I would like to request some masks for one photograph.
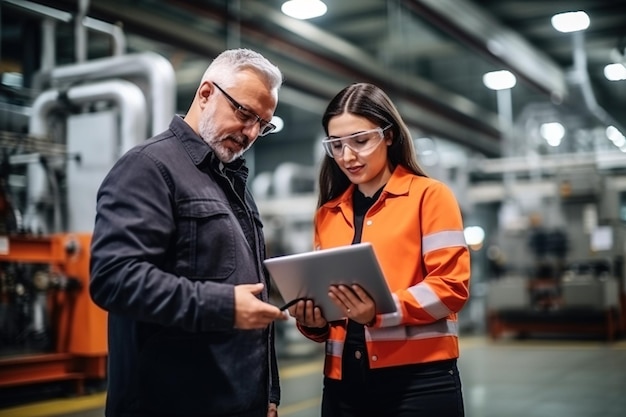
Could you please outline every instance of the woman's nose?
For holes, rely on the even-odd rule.
[[[341,157],[343,160],[347,160],[354,159],[356,155],[356,153],[346,144],[345,143],[342,147],[341,152]],[[347,154],[346,152],[347,149]]]

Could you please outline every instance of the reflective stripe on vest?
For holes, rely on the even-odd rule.
[[[431,324],[416,326],[398,326],[383,328],[365,328],[365,337],[367,342],[380,341],[400,341],[424,339],[431,338],[449,336],[458,336],[458,323],[452,320],[441,320]],[[341,341],[329,339],[326,343],[326,355],[341,358],[343,353],[344,343]]]
[[[326,355],[331,356],[333,356],[341,358],[342,356],[344,344],[343,342],[334,340],[328,339],[326,343]]]
[[[458,325],[456,321],[450,320],[441,320],[431,324],[415,326],[398,326],[387,328],[365,328],[366,341],[401,341],[431,338],[449,336],[458,336]]]
[[[381,320],[381,327],[391,327],[401,325],[403,317],[401,305],[398,298],[395,292],[392,296],[396,307],[396,311],[392,313],[381,314],[380,318]]]
[[[436,319],[440,319],[448,316],[452,313],[444,303],[440,299],[430,286],[424,282],[418,284],[407,289],[426,312]]]
[[[464,236],[463,231],[443,231],[422,237],[422,250],[423,254],[440,249],[459,246],[466,247],[467,245]]]

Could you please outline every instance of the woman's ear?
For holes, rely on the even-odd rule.
[[[385,132],[385,143],[389,146],[393,145],[394,141],[394,133],[391,131],[387,132]]]
[[[391,128],[389,132],[389,134],[393,142],[396,142],[397,140],[398,145],[402,145],[403,141],[403,136],[402,136],[399,131],[396,139],[396,130],[395,132],[394,128]]]

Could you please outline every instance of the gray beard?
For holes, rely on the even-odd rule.
[[[219,160],[225,163],[231,162],[242,156],[251,146],[251,143],[247,146],[236,152],[234,152],[221,143],[228,137],[217,137],[217,133],[216,129],[209,119],[208,115],[204,112],[200,118],[199,131],[201,137],[212,149]],[[241,138],[235,138],[241,143]]]

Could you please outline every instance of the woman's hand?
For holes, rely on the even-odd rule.
[[[376,316],[375,302],[361,286],[355,284],[350,287],[344,285],[330,286],[329,291],[329,296],[334,303],[341,309],[346,312],[346,316],[350,319],[361,324],[368,324],[373,322]]]
[[[306,327],[313,328],[322,328],[326,326],[327,322],[323,316],[320,308],[314,305],[313,301],[309,299],[310,300],[300,300],[288,310],[291,316],[295,318],[297,322]]]

